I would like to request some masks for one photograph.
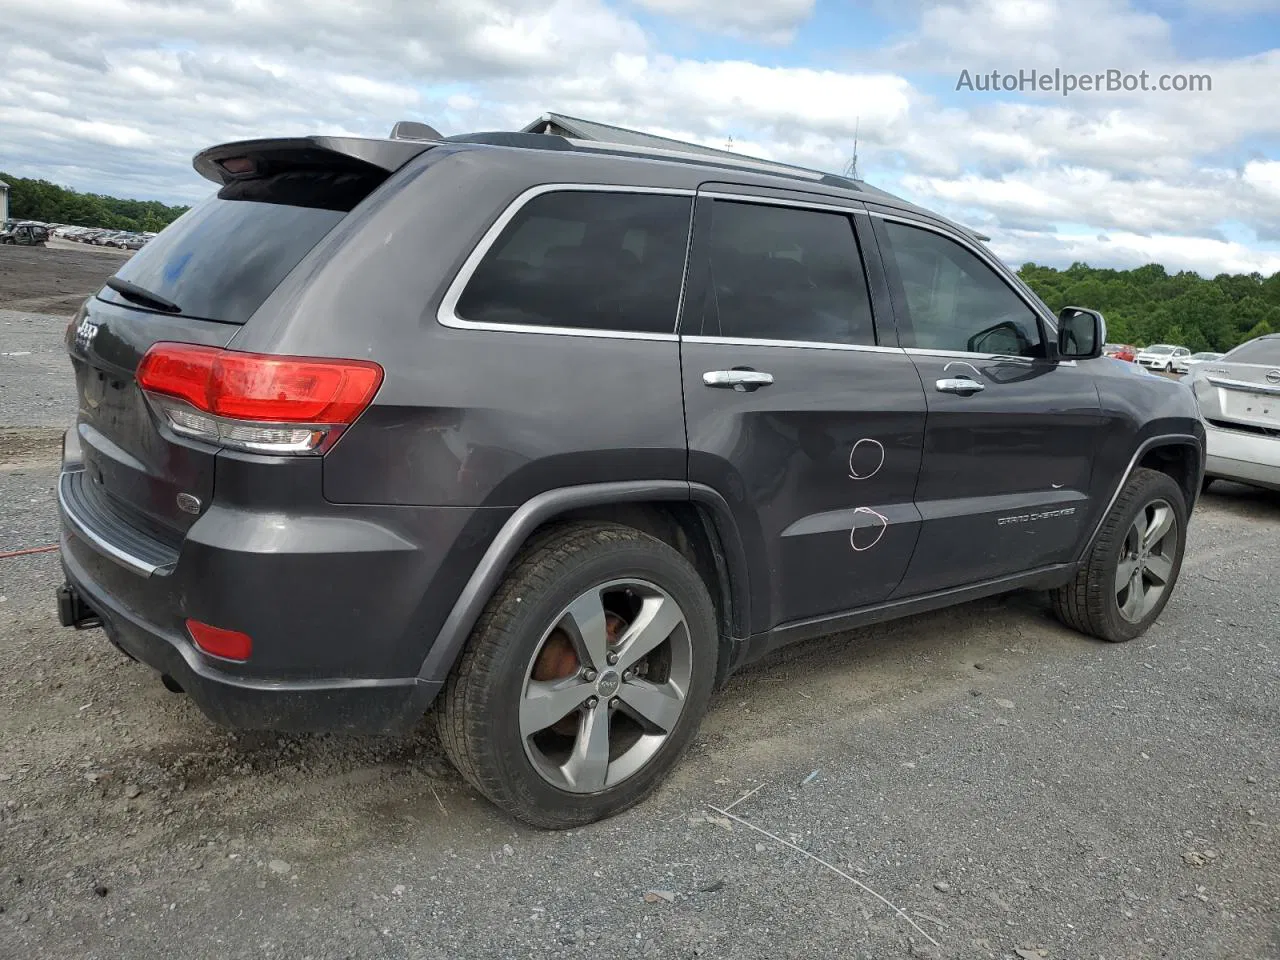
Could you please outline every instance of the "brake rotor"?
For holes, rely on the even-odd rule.
[[[582,665],[572,641],[564,630],[558,628],[548,637],[536,659],[531,674],[532,679],[545,682],[567,679],[579,671]],[[607,644],[615,648],[628,625],[626,620],[613,612],[605,611]],[[578,728],[578,715],[572,712],[548,729],[565,736],[575,736]]]

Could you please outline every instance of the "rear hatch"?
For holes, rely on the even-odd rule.
[[[1195,387],[1203,416],[1215,425],[1280,437],[1280,337],[1266,337],[1249,342],[1235,349],[1221,359],[1194,365]]]
[[[82,517],[102,530],[119,529],[121,521],[165,545],[176,546],[212,496],[218,447],[164,430],[134,378],[140,361],[150,346],[161,341],[225,347],[287,275],[365,197],[401,165],[430,145],[340,138],[307,138],[243,142],[214,148],[196,157],[196,170],[221,185],[217,194],[194,207],[135,254],[94,298],[88,300],[67,330],[67,346],[75,372],[79,403],[77,428],[84,467],[72,499]]]

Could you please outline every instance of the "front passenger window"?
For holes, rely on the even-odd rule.
[[[905,299],[904,322],[900,328],[900,342],[906,347],[1025,357],[1045,356],[1037,315],[989,266],[962,245],[935,232],[891,221],[882,221],[888,238],[890,266],[896,265]]]

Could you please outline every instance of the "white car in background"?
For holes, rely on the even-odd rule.
[[[1188,348],[1165,344],[1156,344],[1140,349],[1135,358],[1135,362],[1149,369],[1166,372],[1172,372],[1175,363],[1178,359],[1187,357],[1191,354]]]
[[[1204,486],[1219,478],[1280,491],[1280,333],[1257,338],[1233,349],[1218,360],[1193,364],[1186,380],[1196,396],[1206,428],[1207,456]]]
[[[1175,359],[1173,366],[1174,372],[1185,374],[1196,364],[1221,359],[1224,355],[1220,353],[1210,352],[1199,352],[1183,357]]]

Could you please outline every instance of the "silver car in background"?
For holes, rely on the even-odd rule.
[[[1230,351],[1219,360],[1193,364],[1185,381],[1194,391],[1206,426],[1207,442],[1206,486],[1215,479],[1226,479],[1274,490],[1280,490],[1280,334],[1271,334],[1250,341]]]
[[[1215,352],[1199,352],[1190,355],[1175,358],[1173,365],[1173,372],[1183,374],[1188,373],[1191,367],[1199,363],[1219,360],[1225,355]]]

